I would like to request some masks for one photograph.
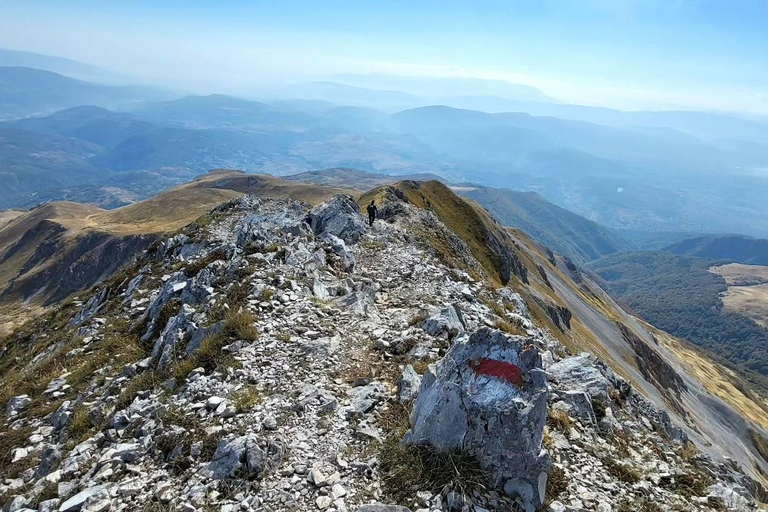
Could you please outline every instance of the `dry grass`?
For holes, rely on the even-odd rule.
[[[0,433],[0,467],[4,467],[5,478],[14,478],[27,469],[25,465],[26,460],[11,464],[15,449],[25,447],[33,430],[29,426],[17,429],[7,429]],[[34,457],[26,457],[29,459],[34,459]]]
[[[678,453],[682,460],[688,462],[696,455],[700,453],[700,450],[696,447],[694,443],[688,441],[681,447]]]
[[[662,479],[661,487],[665,489],[676,493],[687,498],[707,496],[708,492],[708,487],[713,484],[712,478],[704,473],[699,471],[694,471],[677,475],[668,482]]]
[[[255,324],[256,320],[252,313],[247,310],[242,310],[235,312],[229,312],[225,317],[222,331],[222,335],[246,341],[254,341],[258,338],[259,334]]]
[[[412,327],[420,324],[426,320],[429,316],[429,313],[425,310],[420,310],[420,311],[411,316],[408,321],[408,325]]]
[[[638,499],[625,499],[617,505],[616,512],[665,512],[662,508],[649,498],[645,497]]]
[[[546,424],[551,428],[566,433],[570,431],[573,426],[573,420],[563,411],[556,409],[548,409],[547,414],[547,419]]]
[[[548,477],[545,498],[545,504],[548,504],[556,500],[563,493],[567,490],[568,486],[569,480],[563,469],[556,465],[553,465]]]
[[[202,270],[213,262],[225,259],[226,255],[223,251],[219,250],[220,251],[214,251],[202,258],[199,258],[189,263],[184,269],[185,274],[190,277],[194,277]]]
[[[143,391],[152,390],[159,386],[163,380],[164,375],[154,371],[148,370],[134,377],[122,390],[115,404],[117,410],[123,409],[132,403],[138,394]]]
[[[494,324],[495,328],[504,332],[511,335],[520,336],[524,336],[528,334],[520,322],[512,321],[508,319],[498,319]]]
[[[632,484],[639,482],[643,477],[633,468],[622,463],[618,462],[611,458],[607,458],[602,462],[606,468],[609,475],[625,483]]]
[[[199,348],[187,358],[179,362],[170,373],[177,380],[184,380],[195,368],[202,367],[209,373],[220,367],[232,366],[236,362],[232,356],[223,352],[223,348],[234,339],[253,341],[258,338],[258,332],[254,324],[255,320],[252,314],[246,311],[227,313],[221,333],[205,338]]]
[[[249,411],[264,400],[264,394],[258,389],[252,386],[248,386],[233,394],[230,398],[231,401],[238,413],[241,413]]]
[[[79,405],[74,408],[71,416],[67,424],[67,431],[70,439],[71,439],[77,444],[88,438],[90,433],[94,426],[91,423],[89,412],[85,406]]]
[[[475,490],[486,489],[489,482],[489,475],[479,464],[476,459],[461,451],[438,451],[433,448],[400,444],[401,439],[409,427],[409,408],[397,402],[390,402],[377,422],[387,435],[386,439],[380,449],[379,456],[381,467],[382,481],[387,492],[400,503],[411,503],[416,492],[425,489],[437,495],[446,488],[468,495]]]
[[[383,484],[388,493],[401,503],[410,502],[417,491],[429,491],[436,495],[447,488],[463,494],[470,494],[476,490],[485,490],[489,482],[489,475],[479,464],[476,459],[461,451],[439,451],[430,447],[420,447],[409,445],[402,445],[399,438],[389,438],[384,444],[380,454],[380,460]]]

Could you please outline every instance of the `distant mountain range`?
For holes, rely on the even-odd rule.
[[[212,168],[234,168],[283,176],[327,168],[346,167],[387,175],[437,175],[449,182],[535,192],[554,204],[612,229],[652,232],[731,233],[768,237],[768,172],[768,122],[716,114],[680,112],[623,112],[560,104],[539,96],[540,91],[504,82],[403,78],[402,89],[386,89],[398,84],[384,81],[378,90],[359,77],[344,84],[314,84],[340,93],[337,104],[308,97],[265,102],[220,95],[174,98],[166,92],[144,87],[115,87],[77,80],[49,71],[20,67],[0,67],[0,120],[0,130],[10,130],[0,142],[0,180],[7,186],[0,194],[0,208],[32,206],[41,200],[68,198],[97,201],[104,206],[115,206],[130,198],[141,198]],[[527,111],[494,114],[439,105],[421,106],[421,90],[428,86],[446,97],[504,102],[505,108]],[[409,98],[417,108],[391,113],[362,106],[373,91],[380,102]],[[51,67],[78,66],[56,59],[44,61]],[[604,254],[593,250],[583,254],[569,253],[576,259]],[[41,168],[47,169],[51,180],[36,180]],[[495,96],[470,95],[475,89]],[[562,111],[561,119],[550,115]]]
[[[84,105],[97,105],[110,108],[126,108],[148,101],[156,101],[168,98],[168,93],[153,88],[134,86],[107,86],[78,80],[53,72],[25,67],[0,67],[0,120],[17,118],[50,113],[59,110]]]

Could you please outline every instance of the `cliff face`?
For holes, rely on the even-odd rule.
[[[9,509],[76,510],[168,509],[393,511],[412,510],[629,510],[754,510],[754,498],[762,498],[759,473],[765,466],[759,441],[766,416],[756,400],[734,389],[731,398],[710,392],[698,370],[708,363],[707,384],[721,380],[726,372],[710,361],[687,367],[670,338],[655,339],[648,328],[621,310],[584,275],[576,285],[564,260],[540,251],[523,233],[505,230],[483,210],[431,184],[409,184],[373,191],[384,217],[368,228],[350,196],[338,196],[314,208],[293,199],[244,196],[221,205],[173,236],[118,238],[91,233],[59,254],[62,265],[39,270],[27,288],[17,283],[17,295],[45,289],[46,278],[73,287],[96,278],[103,279],[94,289],[17,330],[0,348],[0,396],[7,410],[0,432],[1,491]],[[107,262],[144,251],[135,264],[105,280]],[[738,396],[755,405],[749,418],[734,403]]]

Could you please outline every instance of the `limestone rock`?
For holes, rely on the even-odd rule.
[[[340,238],[346,243],[357,243],[365,230],[365,224],[357,204],[352,197],[345,195],[339,195],[324,203],[313,208],[308,215],[310,226],[316,236],[332,235]]]
[[[444,358],[423,377],[421,389],[411,416],[411,429],[403,440],[408,443],[428,444],[442,450],[461,449],[473,456],[491,474],[493,486],[523,499],[526,510],[532,511],[542,505],[550,461],[546,451],[541,448],[547,410],[547,383],[538,351],[519,337],[510,337],[499,331],[483,328],[470,335],[457,339]]]
[[[407,365],[401,376],[397,379],[398,394],[398,398],[401,403],[408,403],[414,400],[418,394],[422,379],[420,375],[416,373],[412,365]]]

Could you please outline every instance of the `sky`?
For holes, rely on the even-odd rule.
[[[90,63],[148,82],[203,92],[255,92],[268,85],[303,82],[346,73],[377,73],[414,76],[455,76],[497,79],[533,86],[563,102],[628,109],[695,109],[768,115],[768,0],[254,0],[130,0],[7,0],[0,3],[0,47],[62,56]]]

